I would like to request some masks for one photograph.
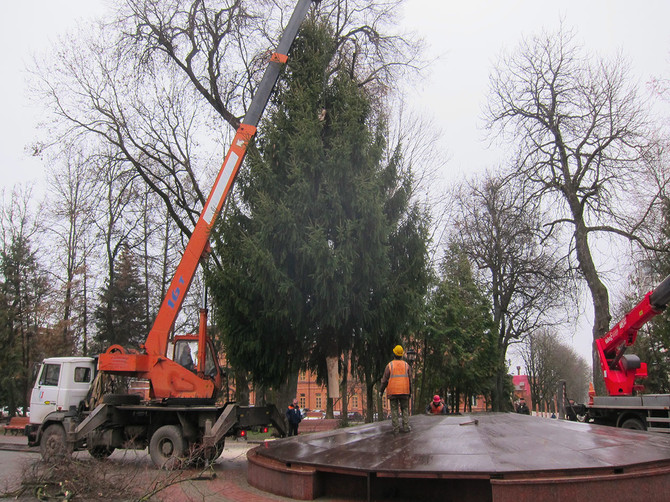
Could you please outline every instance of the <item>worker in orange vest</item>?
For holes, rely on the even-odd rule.
[[[381,392],[383,393],[385,389],[390,403],[393,432],[410,432],[409,417],[409,400],[411,393],[411,369],[408,363],[403,360],[404,349],[398,344],[393,350],[394,358],[386,367],[381,383]],[[399,412],[402,416],[402,430],[399,426]]]
[[[426,414],[447,414],[447,407],[438,394],[433,397],[433,401],[426,406]]]

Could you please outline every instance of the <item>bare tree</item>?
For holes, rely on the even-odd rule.
[[[369,95],[377,98],[376,105],[379,109],[385,109],[384,101],[388,98],[391,89],[404,78],[415,78],[426,63],[421,56],[423,45],[421,41],[410,35],[397,32],[398,15],[405,0],[387,0],[379,2],[370,2],[366,0],[326,0],[318,3],[318,15],[328,17],[334,27],[337,50],[336,56],[331,65],[332,69],[344,66],[349,68],[350,75],[361,85],[369,89]]]
[[[499,353],[496,389],[493,406],[496,411],[501,411],[503,404],[503,386],[507,371],[505,362],[508,347],[541,327],[556,323],[555,314],[560,307],[566,305],[568,281],[555,251],[557,247],[552,237],[542,237],[542,213],[536,200],[528,196],[526,185],[518,178],[487,174],[483,179],[463,183],[455,193],[456,211],[454,217],[455,239],[480,271],[480,279],[490,292]]]
[[[534,407],[538,407],[542,410],[557,412],[555,405],[560,381],[565,380],[569,398],[570,397],[581,403],[586,397],[588,388],[589,376],[588,362],[583,359],[570,347],[560,342],[557,333],[544,330],[540,330],[527,338],[524,349],[521,354],[528,373],[531,395]]]
[[[223,119],[236,129],[265,67],[268,47],[273,47],[286,19],[285,14],[291,12],[295,4],[294,0],[249,1],[237,0],[213,1],[173,0],[169,6],[148,0],[129,0],[126,8],[121,9],[119,18],[125,20],[126,30],[123,40],[142,55],[142,67],[150,69],[169,61]],[[333,27],[337,50],[331,65],[332,70],[345,66],[362,86],[376,88],[371,94],[383,99],[404,73],[424,66],[420,56],[422,44],[414,38],[394,32],[402,0],[392,0],[372,3],[366,0],[323,0],[314,3],[313,16],[328,19]]]
[[[591,293],[594,312],[593,338],[598,338],[608,330],[610,321],[609,295],[592,255],[592,239],[603,233],[617,235],[643,246],[654,246],[645,233],[645,218],[658,202],[667,182],[664,176],[656,177],[656,183],[645,186],[643,209],[627,202],[637,198],[630,195],[643,175],[648,180],[648,171],[653,169],[655,151],[645,109],[628,77],[628,67],[621,56],[609,61],[584,56],[572,33],[562,29],[557,33],[538,36],[523,41],[513,56],[502,56],[490,79],[491,93],[487,111],[488,125],[493,134],[513,138],[517,153],[517,172],[535,184],[535,192],[530,196],[540,198],[553,207],[556,215],[547,227],[549,232],[567,225],[571,235],[570,252]],[[594,380],[600,383],[597,356],[593,353]]]
[[[67,47],[38,78],[36,85],[40,87],[40,94],[52,107],[55,121],[61,124],[55,133],[59,140],[88,146],[89,154],[104,150],[112,153],[118,162],[123,162],[155,193],[161,198],[171,217],[185,235],[189,236],[199,214],[195,203],[204,204],[205,196],[199,188],[199,183],[192,166],[198,163],[198,157],[194,152],[194,129],[201,128],[205,120],[199,116],[199,110],[188,89],[175,80],[171,71],[163,70],[160,74],[136,74],[136,60],[117,49],[103,49],[102,41],[90,40],[69,40]],[[101,38],[115,36],[103,31]]]
[[[103,275],[107,289],[114,289],[116,262],[124,248],[133,248],[135,243],[133,237],[137,227],[143,218],[134,205],[138,198],[133,173],[126,163],[118,160],[112,156],[103,154],[98,157],[99,187],[97,198],[98,204],[95,222],[101,245],[104,265],[106,269]],[[108,298],[106,308],[108,315],[107,322],[111,326],[111,298]],[[97,347],[98,351],[107,347]]]
[[[62,286],[62,301],[54,302],[59,310],[59,323],[64,347],[73,342],[80,345],[85,355],[88,347],[85,317],[87,299],[85,295],[86,263],[93,249],[91,233],[93,229],[96,183],[91,177],[91,169],[86,165],[87,159],[73,149],[66,149],[64,155],[50,171],[49,190],[54,202],[54,209],[48,216],[51,222],[47,231],[53,236],[54,245],[51,257],[54,261],[52,271],[57,280]]]
[[[180,252],[184,249],[183,237],[181,233],[172,231],[174,225],[157,195],[145,186],[140,185],[137,189],[136,210],[139,217],[138,224],[132,237],[132,246],[137,248],[136,252],[141,270],[142,281],[145,285],[143,302],[144,306],[144,317],[148,324],[146,328],[147,334],[151,326],[150,323],[164,298],[171,278],[172,264],[178,261]]]
[[[206,197],[202,186],[208,187],[219,165],[217,160],[231,130],[220,127],[224,121],[236,128],[269,57],[268,48],[273,46],[293,2],[227,0],[210,2],[202,0],[174,0],[167,3],[148,0],[128,0],[119,10],[117,20],[88,35],[81,34],[65,42],[54,57],[35,65],[35,86],[38,98],[55,114],[51,137],[84,139],[111,147],[160,198],[181,233],[189,237]],[[371,5],[361,0],[325,0],[315,5],[313,15],[335,18],[340,52],[351,59],[351,72],[361,72],[361,85],[376,86],[380,98],[404,71],[419,66],[419,43],[407,37],[386,34],[384,30],[392,30],[395,11],[401,0]]]

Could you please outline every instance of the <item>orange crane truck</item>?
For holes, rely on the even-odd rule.
[[[215,403],[222,386],[222,374],[214,347],[207,333],[207,309],[201,308],[198,334],[169,336],[200,262],[209,250],[209,238],[216,220],[230,191],[251,140],[295,38],[313,0],[299,0],[230,147],[145,342],[139,349],[127,349],[116,344],[95,358],[51,358],[43,362],[31,396],[31,422],[25,430],[31,446],[39,445],[43,457],[47,458],[76,450],[86,449],[97,458],[107,456],[117,448],[148,448],[153,462],[160,467],[175,468],[182,464],[184,459],[212,461],[220,454],[225,438],[256,426],[274,426],[280,435],[285,435],[285,420],[275,406],[245,407],[230,403],[218,407]],[[142,401],[138,394],[101,394],[101,403],[93,405],[82,397],[98,391],[102,378],[113,379],[118,375],[147,380],[149,385],[149,399]],[[195,355],[195,363],[189,354]]]

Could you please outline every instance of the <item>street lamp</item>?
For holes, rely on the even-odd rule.
[[[417,354],[415,350],[410,348],[405,353],[405,357],[407,361],[411,368],[417,357]],[[411,404],[409,408],[410,412],[410,416],[412,413],[412,408]]]

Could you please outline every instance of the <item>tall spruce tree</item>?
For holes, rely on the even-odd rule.
[[[145,340],[147,323],[144,309],[145,285],[141,282],[139,273],[131,250],[125,245],[119,260],[115,262],[114,272],[103,289],[100,296],[100,302],[94,313],[97,329],[96,344],[99,351],[105,350],[110,346],[116,344],[132,348],[136,348]]]
[[[31,379],[32,364],[45,355],[72,355],[73,346],[51,332],[42,340],[37,339],[47,313],[49,286],[45,271],[40,265],[28,235],[24,233],[25,227],[18,225],[12,228],[11,236],[0,251],[0,271],[2,275],[2,282],[0,290],[0,342],[3,348],[0,358],[0,383],[11,414],[19,406],[27,410]]]
[[[424,350],[426,361],[418,378],[421,391],[419,402],[428,402],[429,397],[436,393],[450,393],[452,409],[459,411],[461,397],[467,398],[478,395],[490,397],[495,387],[495,376],[497,372],[498,349],[494,323],[489,302],[474,280],[471,265],[464,251],[452,243],[441,265],[441,278],[429,302],[428,326],[425,332]]]
[[[11,409],[15,409],[18,399],[18,390],[16,384],[16,373],[18,368],[20,368],[20,355],[14,342],[14,335],[10,321],[11,314],[5,293],[4,286],[0,292],[0,343],[4,349],[0,354],[0,403],[5,403],[9,405]]]
[[[409,174],[400,172],[397,157],[385,163],[384,125],[375,121],[366,90],[355,81],[350,65],[333,66],[335,46],[329,25],[315,21],[304,24],[273,102],[273,110],[261,129],[256,151],[249,152],[247,167],[237,181],[238,200],[231,206],[219,229],[226,245],[219,250],[224,271],[210,280],[229,361],[235,366],[250,370],[257,384],[275,387],[290,382],[280,399],[287,399],[295,390],[298,368],[308,365],[325,381],[325,357],[338,357],[354,349],[352,360],[361,361],[368,346],[355,340],[384,335],[390,344],[407,325],[407,307],[392,313],[402,290],[408,306],[425,291],[425,280],[410,284],[408,278],[426,276],[426,223],[424,214],[409,209]],[[409,274],[406,261],[419,268]],[[404,234],[411,233],[416,237],[412,243]]]

